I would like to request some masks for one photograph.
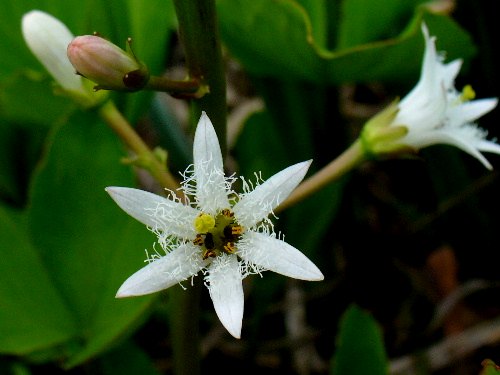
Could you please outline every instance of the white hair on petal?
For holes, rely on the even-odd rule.
[[[181,183],[181,188],[185,195],[189,197],[194,197],[196,194],[196,182],[194,174],[194,164],[190,164],[185,170],[184,172],[180,172],[180,176],[181,175],[183,179]]]
[[[246,278],[247,276],[257,274],[261,277],[263,277],[262,272],[267,271],[267,268],[264,267],[245,260],[241,259],[239,263],[239,268],[241,275],[242,279]]]
[[[232,258],[236,255],[222,254],[213,259],[211,266],[211,271],[207,268],[203,271],[204,277],[204,285],[210,290],[212,280],[214,274],[223,275],[222,279],[222,283],[229,282],[233,282],[233,280],[224,280],[230,277],[225,275],[231,275],[231,272],[227,272],[226,270],[231,267]]]
[[[156,241],[153,245],[153,250],[151,251],[145,248],[146,258],[144,262],[149,263],[151,263],[161,258],[166,254],[164,253],[162,254],[157,250],[156,245],[157,244]]]
[[[154,225],[149,225],[148,229],[152,232],[159,238],[171,235],[169,228],[176,228],[176,233],[180,233],[181,237],[186,239],[192,236],[192,228],[188,225],[192,224],[187,221],[185,213],[183,210],[178,210],[174,209],[169,205],[168,201],[178,203],[182,203],[182,201],[172,193],[167,202],[161,202],[157,203],[156,207],[146,208],[145,209],[147,213],[151,218]]]
[[[277,194],[274,200],[269,201],[263,196],[258,203],[268,214],[263,218],[259,212],[250,212],[247,210],[243,214],[242,221],[250,221],[256,223],[251,229],[258,231],[267,231],[269,226],[271,228],[271,232],[273,232],[273,224],[269,216],[279,219],[274,213],[273,207],[275,207],[280,200],[280,194]],[[239,194],[239,199],[240,199],[249,194],[266,181],[262,177],[261,172],[254,172],[255,181],[245,179],[244,177],[240,176],[240,181],[241,179],[243,193]]]
[[[236,178],[234,174],[226,177],[222,169],[215,167],[209,167],[212,163],[212,159],[210,159],[202,162],[197,166],[205,177],[205,179],[202,184],[198,183],[194,171],[194,163],[187,167],[185,171],[181,174],[183,178],[182,184],[182,189],[186,196],[194,198],[194,202],[189,205],[200,208],[200,202],[209,199],[215,200],[211,202],[210,207],[226,208],[227,204],[225,200],[223,202],[218,200],[222,195],[212,193],[217,192],[224,191],[226,197],[230,195],[236,194],[233,190],[232,186]],[[214,214],[217,212],[207,212],[210,214]]]

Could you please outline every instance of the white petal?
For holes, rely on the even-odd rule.
[[[234,205],[233,210],[238,223],[247,228],[251,228],[257,223],[269,215],[269,213],[288,197],[288,196],[304,178],[312,161],[308,160],[291,166],[277,173],[249,193],[244,195],[239,202]]]
[[[485,140],[481,140],[477,145],[477,149],[483,152],[489,152],[493,153],[500,154],[500,145],[494,142]]]
[[[452,129],[448,128],[437,130],[433,132],[423,133],[420,138],[421,145],[420,148],[436,144],[446,144],[454,146],[473,156],[477,159],[489,170],[494,169],[483,155],[478,151],[477,146],[478,144],[482,144],[483,140],[471,138],[468,134],[472,132],[474,129],[466,127]]]
[[[451,123],[456,123],[460,124],[472,122],[485,114],[489,112],[496,107],[498,100],[495,98],[489,98],[487,99],[483,99],[466,102],[459,105],[450,108],[447,114]]]
[[[294,247],[283,241],[265,234],[251,231],[244,234],[242,239],[238,243],[238,256],[245,260],[267,269],[286,276],[298,279],[312,281],[319,281],[324,279],[323,275],[316,265],[309,260],[304,254]]]
[[[457,59],[446,64],[439,64],[441,69],[438,69],[438,78],[442,83],[445,89],[448,90],[454,88],[454,81],[460,70],[463,62],[461,59]]]
[[[189,243],[180,246],[165,256],[147,265],[135,273],[126,280],[119,289],[116,296],[117,298],[144,295],[159,291],[170,287],[194,275],[205,266],[207,262],[202,260],[199,247]]]
[[[213,215],[219,210],[225,208],[229,208],[229,203],[227,195],[227,189],[223,166],[223,160],[219,143],[215,130],[208,116],[203,112],[198,123],[194,139],[193,151],[194,165],[194,172],[196,183],[196,198],[200,207],[203,211]]]
[[[407,101],[399,106],[399,112],[394,120],[394,124],[399,125],[405,125],[409,129],[409,133],[407,137],[403,142],[408,142],[412,147],[411,139],[414,133],[428,132],[438,126],[441,126],[444,120],[444,115],[447,105],[446,93],[441,87],[437,87],[430,93],[422,93],[420,97],[414,96],[412,101]]]
[[[86,94],[82,85],[81,78],[75,74],[75,70],[67,57],[67,46],[74,37],[67,27],[60,21],[56,18],[44,12],[38,10],[34,10],[25,14],[22,19],[22,30],[23,36],[28,46],[32,52],[61,86],[67,90],[80,92]]]
[[[423,107],[425,103],[432,101],[436,90],[445,90],[443,79],[443,76],[450,76],[452,67],[446,69],[441,62],[437,54],[435,44],[435,37],[430,37],[426,26],[423,22],[422,27],[422,31],[424,35],[425,43],[425,49],[422,64],[421,72],[419,80],[417,84],[399,103],[400,107],[405,107],[407,106],[411,108],[418,107]],[[450,74],[444,74],[448,72]]]
[[[199,211],[191,207],[143,190],[123,187],[107,187],[106,190],[117,204],[132,217],[151,228],[153,230],[187,239],[193,239],[196,234],[193,223]]]
[[[244,299],[241,274],[238,261],[236,255],[223,255],[214,259],[208,270],[208,274],[205,279],[208,283],[209,292],[213,302],[215,310],[223,326],[228,330],[230,334],[236,338],[240,339],[244,306]]]

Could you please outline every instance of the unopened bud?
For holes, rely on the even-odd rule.
[[[96,35],[86,35],[77,37],[68,45],[67,52],[68,57],[71,63],[78,73],[96,83],[95,89],[119,90],[128,91],[136,91],[142,89],[147,83],[149,79],[149,74],[147,68],[135,58],[135,56],[123,50],[114,44]]]
[[[61,21],[47,13],[38,10],[34,10],[25,14],[22,19],[22,32],[26,43],[31,51],[43,65],[61,87],[64,93],[70,96],[84,106],[92,106],[100,99],[82,82],[82,78],[74,74],[74,69],[68,59],[66,53],[67,46],[74,37],[67,27]]]

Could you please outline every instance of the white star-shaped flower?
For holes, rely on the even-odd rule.
[[[462,93],[455,90],[454,81],[462,65],[462,60],[455,60],[447,64],[443,64],[443,57],[436,52],[435,37],[431,37],[425,24],[421,27],[425,38],[425,50],[420,80],[410,93],[399,102],[399,110],[393,124],[401,124],[407,127],[409,131],[401,141],[417,149],[440,143],[452,145],[459,148],[475,157],[489,169],[493,169],[491,165],[481,153],[481,151],[500,154],[500,145],[486,140],[486,132],[472,123],[476,120],[497,106],[497,99],[493,98],[477,100],[467,100],[473,98],[473,93],[469,88]]]
[[[422,30],[425,40],[425,48],[420,79],[416,86],[398,103],[394,103],[378,116],[374,117],[365,127],[362,137],[366,151],[377,154],[401,151],[416,150],[436,144],[448,144],[459,148],[477,158],[487,169],[492,169],[491,165],[480,152],[488,152],[500,154],[500,145],[486,139],[486,131],[476,126],[473,122],[497,106],[497,98],[473,100],[475,94],[470,86],[466,86],[462,92],[458,92],[454,85],[454,81],[460,69],[462,61],[458,60],[443,64],[444,56],[436,51],[435,38],[430,36],[427,27],[423,23]]]
[[[194,165],[185,172],[182,188],[186,195],[194,198],[190,204],[183,204],[171,194],[168,199],[142,190],[122,187],[108,187],[106,190],[120,207],[130,215],[146,225],[158,236],[158,241],[167,255],[161,256],[156,254],[146,266],[128,278],[118,290],[117,297],[139,296],[168,288],[189,278],[202,271],[218,317],[227,330],[236,338],[240,338],[244,305],[242,279],[251,274],[269,270],[291,277],[304,280],[317,281],[324,279],[321,271],[300,251],[283,241],[274,232],[268,216],[295,188],[303,179],[310,165],[310,160],[290,166],[255,187],[242,179],[244,193],[238,194],[231,189],[236,178],[224,176],[222,155],[215,131],[207,115],[203,113],[196,129],[193,152]]]

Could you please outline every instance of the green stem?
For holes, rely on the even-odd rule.
[[[103,119],[119,137],[136,155],[140,161],[140,165],[147,169],[151,174],[162,186],[178,193],[179,184],[167,169],[165,165],[161,163],[151,150],[139,136],[117,108],[112,101],[108,101],[99,109],[99,113]]]
[[[277,213],[295,204],[316,192],[326,185],[338,179],[366,160],[366,155],[364,151],[360,140],[358,139],[347,149],[340,155],[319,171],[304,181],[291,193],[289,197],[276,208],[275,211]]]
[[[190,79],[197,80],[203,85],[208,86],[208,93],[198,100],[193,101],[193,118],[198,120],[202,110],[206,112],[213,124],[218,137],[223,156],[227,153],[226,128],[226,84],[216,15],[215,0],[174,0],[179,27],[179,35],[184,48],[186,63]],[[171,293],[172,305],[177,307],[171,312],[171,321],[174,363],[174,374],[179,375],[195,375],[200,374],[200,355],[199,308],[202,282],[196,282],[192,288],[184,293],[178,290]]]
[[[186,64],[189,72],[190,78],[198,80],[209,88],[209,93],[193,103],[195,110],[194,116],[197,120],[202,110],[206,111],[214,126],[220,143],[223,156],[227,152],[226,141],[226,86],[224,69],[214,0],[174,0],[177,17],[179,24],[179,34],[184,47],[186,58]]]
[[[174,374],[179,375],[195,375],[201,373],[200,354],[201,349],[198,325],[199,321],[199,314],[202,284],[201,278],[197,277],[193,280],[193,286],[187,290],[183,290],[179,285],[168,290],[169,302],[169,306],[168,313],[170,322],[169,326],[171,337],[173,353],[173,360]]]
[[[151,76],[145,88],[145,89],[166,92],[170,94],[175,97],[184,98],[200,98],[209,91],[205,86],[201,85],[197,79],[185,80],[181,81],[168,79],[168,78],[156,76]]]

